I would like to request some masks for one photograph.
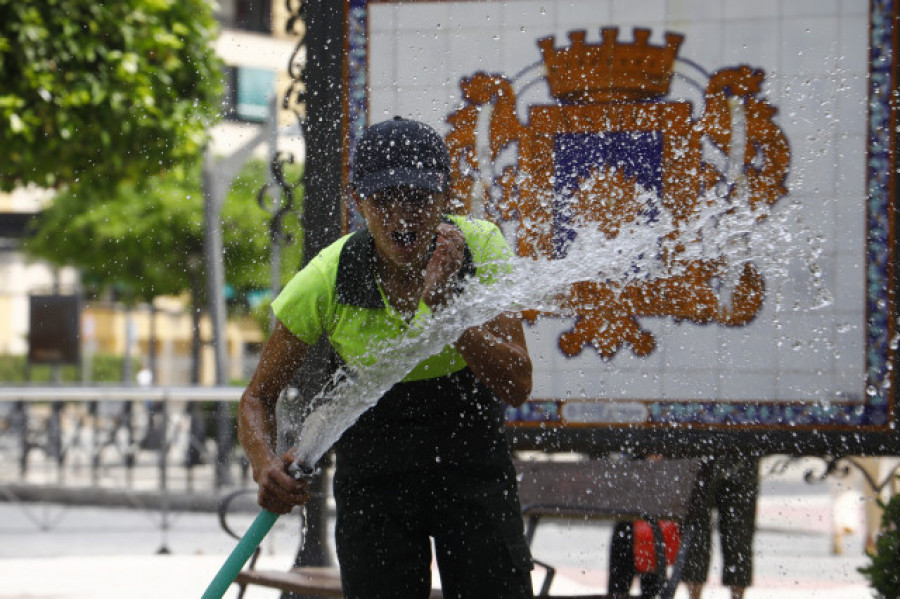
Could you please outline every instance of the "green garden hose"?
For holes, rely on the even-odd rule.
[[[279,517],[279,515],[263,509],[255,519],[221,567],[202,596],[202,599],[221,599],[247,561],[271,529]]]

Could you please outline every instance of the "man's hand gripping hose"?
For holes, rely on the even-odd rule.
[[[277,521],[279,515],[262,509],[221,567],[202,596],[202,599],[221,599],[247,561]],[[316,473],[315,469],[295,461],[287,470],[296,480],[310,480]]]

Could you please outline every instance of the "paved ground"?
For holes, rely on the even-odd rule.
[[[88,507],[12,502],[0,505],[0,599],[145,599],[199,597],[235,543],[219,529],[214,513],[176,512],[163,521],[157,510]],[[833,555],[831,535],[836,492],[834,483],[811,487],[799,479],[806,467],[798,465],[782,475],[766,477],[759,505],[759,526],[755,546],[756,583],[745,596],[749,599],[853,599],[873,596],[857,568],[864,564],[862,526],[846,537],[844,555]],[[534,546],[535,556],[561,567],[554,588],[557,592],[601,591],[606,588],[606,556],[610,525],[596,523],[546,524],[539,527]],[[264,542],[264,553],[260,560],[263,567],[288,568],[297,542],[296,518],[282,518]],[[720,561],[715,546],[711,582],[704,597],[711,599],[728,598],[728,592],[718,584]],[[255,589],[246,594],[252,598],[278,597],[277,593]],[[252,512],[237,518],[247,524],[253,516]],[[861,503],[851,508],[861,520]],[[687,598],[682,589],[676,597]],[[157,554],[164,547],[170,554]]]

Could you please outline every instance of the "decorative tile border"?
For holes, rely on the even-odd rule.
[[[895,0],[872,0],[870,11],[870,65],[867,174],[868,200],[866,257],[867,261],[867,383],[865,403],[842,404],[832,403],[731,403],[659,401],[647,403],[649,424],[695,424],[731,426],[735,425],[848,427],[857,426],[889,427],[892,423],[893,364],[895,352],[893,287],[895,283],[892,264],[893,222],[892,132],[895,125],[891,105],[891,96],[895,83]],[[367,40],[367,0],[346,0],[348,43],[346,77],[347,150],[351,155],[356,142],[367,124],[368,45]],[[506,410],[509,422],[524,424],[563,424],[561,409],[562,401],[539,401]],[[360,224],[351,220],[351,228]]]

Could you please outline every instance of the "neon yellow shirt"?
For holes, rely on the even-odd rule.
[[[408,322],[387,301],[374,273],[374,244],[367,230],[342,237],[320,252],[309,264],[296,274],[271,305],[277,319],[302,341],[312,346],[324,333],[336,352],[350,365],[359,368],[376,363],[379,356],[372,348],[398,338],[431,313],[429,307],[421,299],[414,317]],[[490,222],[451,215],[446,218],[461,229],[467,245],[462,274],[475,276],[480,284],[491,285],[500,269],[509,268],[510,250],[498,228]],[[466,362],[456,349],[448,345],[440,352],[420,362],[403,380],[408,382],[440,377],[466,368]]]

